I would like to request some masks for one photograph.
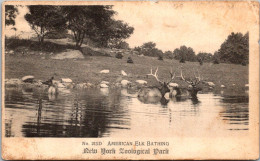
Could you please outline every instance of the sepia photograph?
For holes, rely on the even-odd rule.
[[[11,1],[2,3],[2,155],[3,159],[180,159],[257,159],[259,155],[259,51],[259,5],[257,1],[210,1],[198,2],[194,1],[120,2],[82,2],[58,1],[48,2]]]

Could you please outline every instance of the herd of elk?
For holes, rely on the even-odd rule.
[[[155,103],[161,101],[165,99],[165,94],[168,93],[169,95],[169,97],[189,97],[193,99],[197,99],[197,93],[203,89],[197,86],[201,81],[201,79],[199,74],[199,72],[197,77],[195,73],[194,74],[195,79],[190,79],[188,80],[184,78],[182,71],[182,68],[180,76],[175,76],[175,71],[173,74],[171,69],[170,74],[170,81],[166,82],[160,81],[157,74],[158,70],[158,66],[156,70],[153,75],[153,71],[151,67],[151,73],[147,74],[147,76],[152,76],[159,82],[160,86],[158,87],[146,87],[139,90],[138,95],[139,100],[143,102],[150,103]],[[188,88],[180,88],[179,86],[169,87],[169,84],[177,77],[178,77],[185,82],[188,83]]]

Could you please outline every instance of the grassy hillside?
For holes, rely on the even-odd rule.
[[[183,67],[183,74],[185,78],[194,78],[194,71],[199,71],[204,81],[213,82],[216,84],[215,91],[220,90],[220,85],[225,85],[227,91],[240,92],[244,90],[245,86],[248,82],[248,66],[237,65],[233,64],[220,64],[204,63],[201,67],[198,62],[187,62],[183,64],[179,63],[178,61],[165,59],[164,61],[157,60],[157,58],[147,57],[145,56],[141,57],[136,55],[124,54],[123,59],[116,59],[113,54],[112,57],[92,56],[88,56],[81,60],[74,60],[70,59],[66,60],[54,60],[50,58],[48,54],[41,55],[35,50],[32,55],[14,54],[6,54],[5,59],[5,78],[20,78],[26,75],[34,75],[36,79],[46,80],[53,76],[57,79],[62,78],[71,78],[75,83],[84,82],[89,82],[94,84],[98,84],[104,80],[114,83],[122,77],[122,79],[126,79],[132,81],[139,79],[147,80],[149,84],[156,85],[157,83],[153,77],[146,78],[146,74],[150,72],[151,66],[155,70],[157,66],[159,69],[158,74],[160,79],[167,81],[171,78],[169,72],[171,67],[175,71],[176,69],[176,75],[180,75],[180,71],[178,68],[182,65]],[[186,86],[188,85],[177,77],[174,82],[178,83],[182,86]],[[128,64],[126,61],[128,56],[132,57],[134,64]],[[104,69],[109,69],[111,73],[105,74],[100,74],[99,72]],[[125,77],[121,76],[121,70],[123,70],[129,75]]]

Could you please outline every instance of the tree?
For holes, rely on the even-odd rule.
[[[249,55],[249,35],[247,32],[244,36],[242,33],[234,33],[232,32],[227,38],[224,43],[223,42],[218,52],[221,61],[226,62],[238,64],[244,63],[243,62],[248,64],[249,60],[248,61]]]
[[[164,57],[170,59],[174,59],[174,55],[172,51],[167,51],[164,53]]]
[[[196,61],[196,57],[195,53],[191,47],[182,46],[179,48],[175,49],[173,53],[175,56],[174,58],[177,60],[194,61]]]
[[[112,19],[106,24],[108,24],[107,28],[105,28],[102,30],[98,31],[96,36],[94,37],[97,38],[97,42],[100,42],[100,45],[106,47],[120,46],[120,42],[123,46],[122,41],[125,39],[129,38],[132,33],[133,33],[134,29],[133,27],[129,26],[128,25],[128,24],[123,22],[123,21],[118,20],[114,20]],[[125,43],[124,43],[125,45],[127,44]]]
[[[9,26],[10,25],[14,26],[15,24],[15,19],[18,13],[18,11],[17,6],[11,5],[5,5],[5,26]]]
[[[119,49],[130,49],[129,44],[128,43],[124,41],[121,41],[116,44],[112,46],[109,47],[113,47]]]
[[[157,48],[156,47],[156,43],[152,42],[146,42],[148,43],[144,43],[141,47],[135,47],[134,50],[139,52],[141,54],[146,55],[144,56],[158,57],[160,56],[163,57],[163,53],[162,50],[161,50]]]
[[[134,28],[129,26],[121,21],[117,21],[112,18],[117,13],[111,8],[113,7],[109,5],[103,6],[105,5],[96,5],[94,6],[62,6],[62,12],[68,24],[68,28],[73,32],[76,43],[76,47],[80,47],[82,44],[85,37],[86,37],[90,40],[97,42],[99,46],[108,47],[109,45],[114,46],[112,45],[117,45],[124,39],[128,38],[133,32]]]
[[[156,43],[152,42],[149,42],[145,43],[140,47],[147,50],[151,50],[155,48],[156,47]]]
[[[200,61],[204,62],[208,62],[212,61],[212,59],[213,55],[210,53],[203,52],[199,52],[196,57],[197,57],[197,60]]]
[[[29,11],[30,12],[25,15],[26,22],[27,20],[28,22],[31,27],[36,33],[38,37],[39,42],[43,44],[44,38],[48,33],[61,30],[65,30],[66,24],[66,22],[62,15],[59,11],[59,7],[55,6],[45,5],[31,5],[33,6],[28,6]]]

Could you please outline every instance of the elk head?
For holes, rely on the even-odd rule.
[[[180,76],[182,80],[189,84],[188,88],[188,92],[189,91],[192,98],[196,98],[197,97],[197,93],[203,89],[197,86],[201,81],[200,75],[198,71],[198,75],[197,77],[194,71],[194,77],[196,78],[188,80],[184,78],[183,74],[182,73],[182,68],[181,70],[181,76]]]
[[[164,82],[160,80],[159,79],[157,74],[158,70],[158,66],[154,74],[153,75],[153,71],[151,67],[151,73],[146,75],[148,76],[148,75],[152,76],[159,82],[160,86],[158,89],[159,89],[162,95],[162,97],[166,94],[164,93],[170,92],[169,86],[168,86],[170,82],[174,79],[175,75],[175,72],[173,75],[172,70],[172,68],[170,72],[171,78],[169,82]]]

